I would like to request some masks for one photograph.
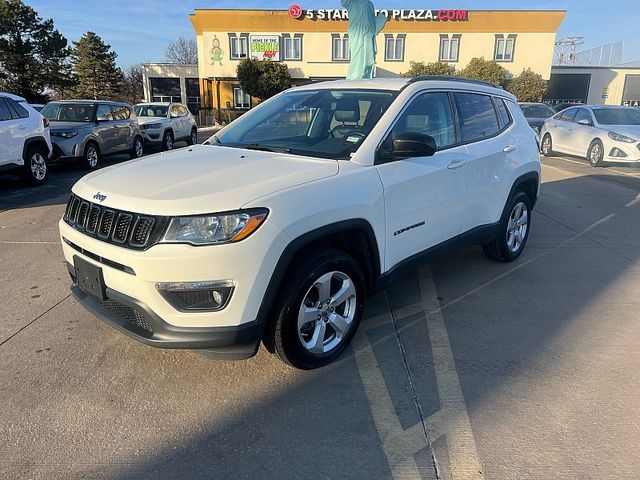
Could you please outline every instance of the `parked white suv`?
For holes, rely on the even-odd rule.
[[[261,341],[291,366],[307,369],[323,366],[335,359],[349,343],[361,319],[364,299],[404,267],[428,260],[441,252],[468,243],[482,245],[489,258],[510,262],[520,255],[526,243],[540,179],[540,162],[535,136],[511,94],[487,84],[457,79],[428,78],[321,82],[291,89],[261,104],[216,134],[208,143],[162,155],[155,155],[85,176],[75,185],[60,227],[64,253],[73,282],[72,291],[79,302],[114,327],[150,346],[193,349],[212,358],[245,358],[254,355]]]
[[[30,185],[41,185],[48,179],[48,159],[52,152],[49,129],[49,122],[26,102],[24,98],[7,93],[0,92],[0,171],[8,171],[19,170],[24,182]]]
[[[163,150],[172,150],[174,146],[175,142],[185,140],[189,146],[197,143],[197,124],[193,116],[185,105],[178,103],[141,103],[134,106],[134,110],[138,118],[139,124],[143,133],[145,144],[153,146],[161,146]]]

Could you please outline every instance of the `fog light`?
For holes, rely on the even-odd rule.
[[[623,158],[624,158],[628,156],[625,152],[620,149],[616,147],[614,147],[611,151],[609,155],[610,157]]]
[[[183,282],[161,283],[156,284],[156,287],[159,292],[173,307],[182,312],[193,311],[219,311],[225,308],[229,302],[235,287],[234,281],[225,281],[199,282]]]

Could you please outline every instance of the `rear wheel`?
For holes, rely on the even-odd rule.
[[[351,341],[361,319],[365,292],[363,275],[359,266],[353,258],[341,251],[330,249],[307,256],[306,260],[289,273],[289,278],[285,279],[280,296],[277,317],[267,332],[267,340],[281,359],[291,366],[302,369],[312,369],[324,366],[332,362],[341,354]]]
[[[142,157],[144,153],[144,148],[142,139],[139,137],[135,137],[131,151],[129,153],[130,158],[133,159]]]
[[[542,154],[546,157],[549,157],[553,155],[552,145],[552,141],[551,137],[549,133],[548,133],[544,135],[541,146],[541,150]]]
[[[48,170],[47,157],[45,152],[42,148],[35,146],[31,146],[27,151],[26,157],[24,159],[24,164],[22,168],[21,175],[23,180],[26,184],[35,186],[44,184],[46,182],[48,175]]]
[[[100,154],[97,146],[93,143],[88,143],[85,148],[84,155],[84,161],[85,167],[91,170],[95,170],[98,167],[100,159]]]
[[[527,194],[520,191],[515,194],[511,200],[503,218],[501,219],[497,236],[490,242],[483,246],[483,250],[487,257],[493,260],[503,262],[511,262],[518,258],[522,252],[526,244],[529,235],[531,216],[531,202]]]
[[[189,146],[196,144],[197,142],[197,129],[195,128],[193,128],[187,142]]]
[[[603,143],[599,140],[594,140],[590,146],[587,153],[587,157],[592,167],[598,167],[603,166],[604,150]]]
[[[173,133],[170,131],[166,131],[164,134],[162,143],[162,147],[164,151],[172,150],[174,145],[174,140]]]

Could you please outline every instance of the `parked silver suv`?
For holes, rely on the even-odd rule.
[[[53,161],[67,158],[82,159],[86,168],[91,169],[96,169],[100,162],[100,158],[105,155],[127,152],[131,158],[138,158],[144,154],[143,139],[134,111],[129,104],[119,102],[92,100],[67,100],[50,102],[42,109],[41,114],[50,120],[51,125],[50,129],[54,152]]]

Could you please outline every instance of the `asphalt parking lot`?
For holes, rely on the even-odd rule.
[[[263,350],[254,358],[243,362],[211,362],[186,351],[157,350],[130,340],[85,312],[68,294],[69,279],[63,261],[57,231],[71,185],[85,173],[73,164],[56,167],[46,187],[24,189],[12,175],[0,179],[0,479],[346,478],[352,479],[640,479],[640,374],[640,280],[640,169],[627,167],[593,168],[578,158],[543,158],[543,184],[527,249],[514,264],[496,264],[486,259],[479,248],[465,249],[408,274],[366,302],[365,318],[353,344],[336,364],[319,371],[302,372],[289,369]],[[112,164],[125,160],[116,156],[105,163]]]

